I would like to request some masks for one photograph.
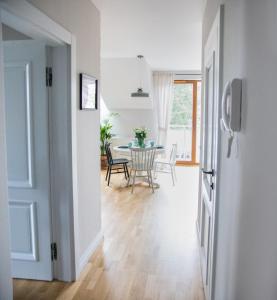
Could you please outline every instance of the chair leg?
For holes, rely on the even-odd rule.
[[[108,166],[107,169],[106,174],[105,181],[107,181],[109,170],[110,166]]]
[[[128,176],[127,186],[129,186],[131,177],[132,175],[132,168],[130,171],[130,175],[129,173]]]
[[[126,166],[126,164],[123,164],[124,174],[126,181],[127,179]]]
[[[150,173],[148,170],[147,172],[147,176],[149,187],[151,187],[150,174],[151,170]]]
[[[175,184],[174,177],[174,173],[173,168],[174,167],[170,166],[171,171],[171,175],[173,184],[174,187]]]
[[[151,183],[152,191],[153,194],[154,192],[153,180],[151,170],[149,171]]]
[[[109,168],[108,182],[108,187],[110,183],[111,172],[112,170],[112,167]]]
[[[154,177],[156,180],[157,176],[157,163],[155,163],[154,166]]]
[[[127,175],[128,179],[130,175],[129,176],[128,166],[129,165],[125,164]]]
[[[134,172],[133,178],[132,191],[131,192],[133,193],[135,183],[136,175],[136,169]]]
[[[174,164],[173,168],[175,179],[176,182],[177,180],[177,178],[175,165]]]

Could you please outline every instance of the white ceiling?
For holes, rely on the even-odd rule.
[[[201,70],[201,26],[203,0],[92,0],[99,9],[101,13],[102,46],[101,53],[102,57],[134,57],[138,54],[143,54],[145,58],[152,68],[158,70]]]

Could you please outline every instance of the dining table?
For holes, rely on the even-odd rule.
[[[131,157],[131,148],[135,147],[136,146],[123,145],[113,146],[113,151],[119,155],[126,157]],[[156,155],[161,155],[165,154],[165,147],[161,145],[156,145],[152,146],[150,145],[146,145],[146,149],[148,147],[152,147],[156,148]],[[155,181],[156,178],[154,178],[154,182],[153,183],[154,188],[158,188],[160,187],[159,183]],[[146,178],[144,178],[143,182],[148,182]],[[131,184],[132,183],[128,184],[131,185]]]
[[[118,153],[118,154],[126,156],[130,156],[131,155],[131,151],[129,146],[127,145],[121,145],[117,146],[114,146],[113,148],[114,152]],[[156,148],[156,155],[163,154],[165,153],[165,147],[161,145],[155,145],[152,147]],[[146,148],[149,147],[151,146],[146,146]]]

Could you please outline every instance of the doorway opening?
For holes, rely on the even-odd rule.
[[[122,287],[131,286],[131,290],[136,289],[135,284],[129,282],[130,275],[127,269],[125,273],[120,272],[129,262],[134,276],[139,277],[142,266],[146,266],[144,270],[148,287],[142,293],[137,295],[138,298],[156,297],[161,292],[154,289],[162,276],[165,282],[169,282],[168,273],[164,270],[170,270],[178,280],[194,282],[191,288],[191,298],[205,299],[201,278],[197,234],[196,227],[199,181],[199,156],[201,109],[201,80],[175,80],[175,89],[180,88],[180,91],[175,92],[174,104],[169,119],[170,123],[167,138],[167,150],[169,154],[177,140],[179,150],[176,171],[177,180],[171,178],[170,169],[164,166],[153,176],[155,185],[154,194],[146,183],[138,180],[132,193],[127,181],[123,174],[112,175],[109,185],[104,169],[101,174],[102,190],[102,221],[105,238],[103,244],[97,254],[97,259],[106,262],[114,262],[115,256]],[[117,154],[116,158],[130,158],[129,149],[132,138],[127,136],[123,137],[118,134],[121,128],[128,129],[134,127],[135,118],[130,110],[121,110],[118,116],[108,119],[115,130],[112,132],[119,135],[111,138],[112,150]],[[102,98],[101,108],[102,121],[107,116],[111,116]],[[107,273],[107,286],[113,286],[114,282],[112,267]],[[155,160],[167,162],[171,155],[156,153]],[[162,292],[165,299],[170,298],[170,287],[165,284]],[[147,120],[147,112],[142,114],[138,114],[138,125]],[[119,289],[114,293],[121,293],[122,298],[129,299],[128,288],[123,291]],[[95,284],[94,290],[101,288],[100,281]],[[180,293],[180,298],[187,297],[186,291]],[[200,78],[200,74],[196,74],[194,78]],[[150,287],[153,282],[154,286],[152,292]],[[94,275],[94,271],[90,269],[89,273]],[[188,167],[183,167],[185,161]],[[185,157],[186,150],[189,157]],[[157,141],[154,136],[151,140]],[[108,87],[103,85],[106,91]]]

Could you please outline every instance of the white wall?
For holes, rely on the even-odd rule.
[[[141,109],[131,110],[126,110],[120,109],[122,110],[116,110],[110,111],[120,114],[113,118],[112,121],[113,127],[112,132],[117,135],[123,137],[134,138],[134,134],[133,129],[137,127],[142,127],[142,126],[146,127],[149,131],[148,137],[152,139],[156,139],[157,135],[157,128],[156,124],[157,124],[154,114],[153,110],[145,110]]]
[[[154,138],[156,137],[156,133],[155,118],[153,109],[152,92],[152,71],[144,58],[140,65],[137,58],[101,58],[101,88],[103,99],[109,111],[119,113],[119,116],[112,119],[114,133],[121,137],[133,137],[133,128],[143,126],[147,127],[149,130],[149,137]],[[132,98],[130,93],[137,91],[140,81],[142,82],[143,91],[150,93],[150,98]]]
[[[78,177],[78,191],[79,231],[79,237],[80,259],[82,263],[92,247],[94,242],[98,236],[101,229],[100,176],[99,149],[99,127],[100,117],[99,110],[95,111],[83,111],[77,110],[77,135]],[[99,78],[100,76],[100,14],[90,0],[81,0],[77,1],[71,0],[30,0],[28,1],[76,36],[77,49],[77,73],[84,72]],[[77,96],[77,102],[79,101],[79,96]],[[78,103],[75,105],[79,107]]]
[[[151,87],[152,79],[152,73],[149,66],[145,60],[142,60],[140,65],[137,58],[101,58],[101,87],[103,99],[110,110],[123,109],[151,109],[152,107]],[[150,98],[132,98],[130,93],[136,92],[140,82],[140,78],[142,78],[143,91],[150,93]],[[139,76],[141,70],[142,77]]]
[[[277,300],[277,288],[276,284],[277,272],[277,241],[276,236],[277,220],[276,216],[277,206],[276,174],[277,162],[276,155],[277,151],[276,116],[277,107],[276,92],[277,48],[276,30],[277,26],[277,9],[275,0],[254,1],[246,0],[209,0],[204,14],[203,31],[203,46],[206,39],[220,2],[225,2],[224,51],[224,83],[234,77],[244,78],[244,91],[242,107],[242,130],[235,142],[234,151],[230,160],[226,159],[227,143],[226,136],[222,140],[222,145],[220,179],[221,183],[219,195],[219,215],[215,294],[215,300],[258,300],[262,299],[271,300]]]

